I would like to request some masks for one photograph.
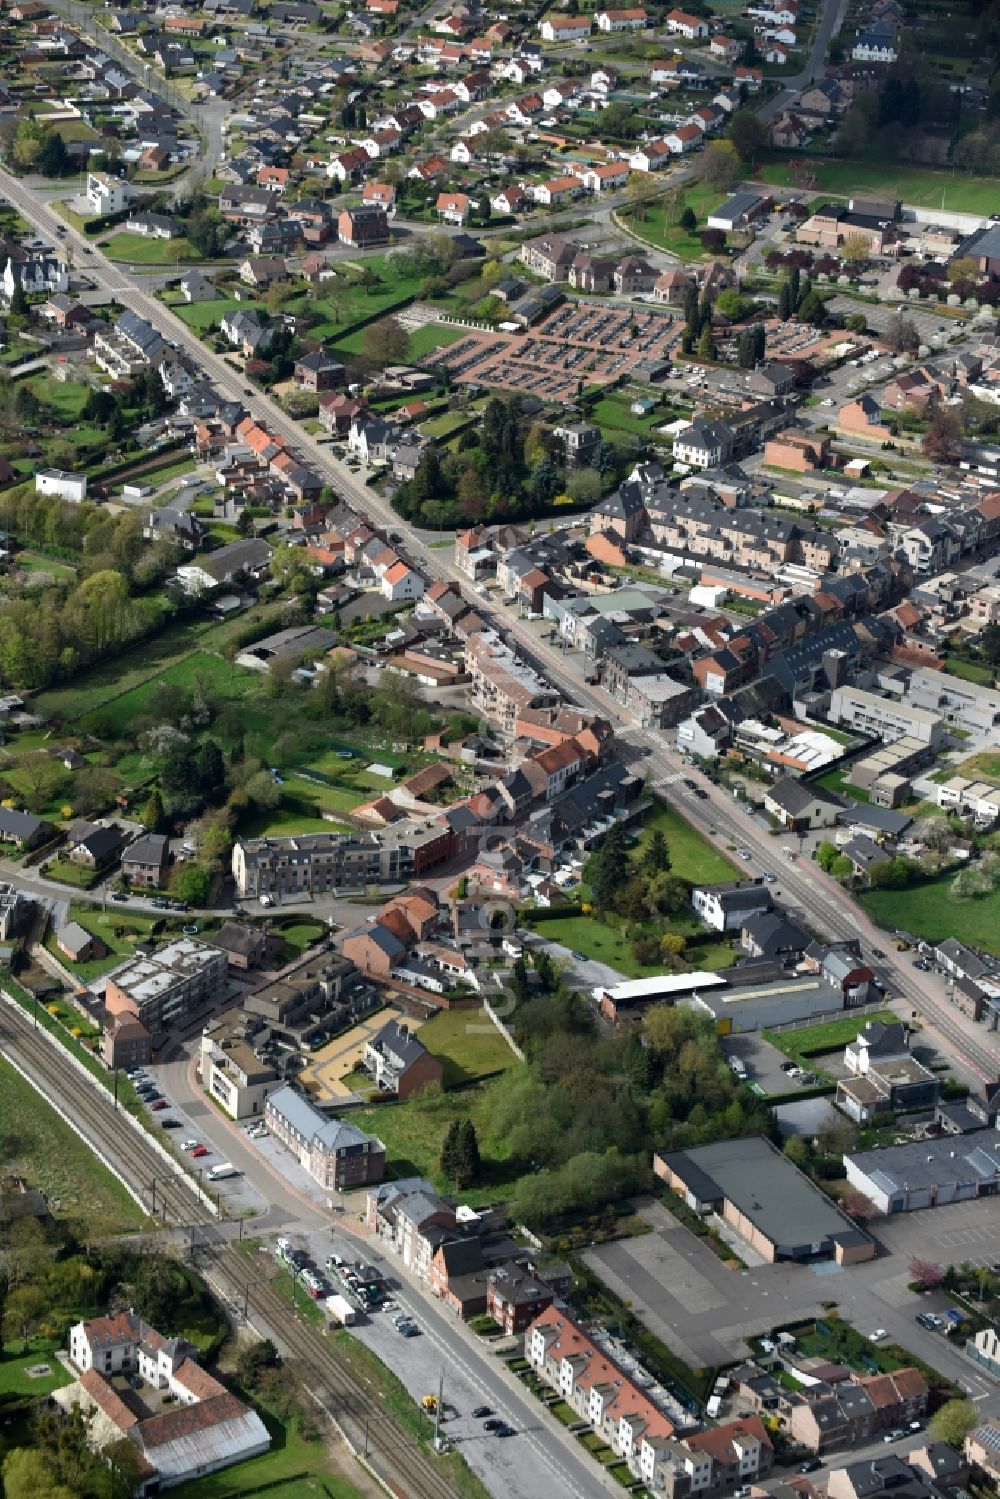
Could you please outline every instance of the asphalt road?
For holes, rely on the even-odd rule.
[[[823,72],[827,48],[833,35],[840,31],[847,11],[847,0],[825,0],[823,11],[808,58],[799,73],[784,78],[782,90],[763,105],[757,112],[760,118],[767,121],[787,105],[795,93]]]

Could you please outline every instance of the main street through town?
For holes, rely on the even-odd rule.
[[[655,788],[701,831],[725,845],[732,842],[748,850],[747,873],[775,870],[784,900],[807,915],[811,925],[831,939],[862,938],[871,949],[883,937],[841,889],[778,840],[725,791],[698,777],[709,798],[703,802],[684,796],[677,774],[687,771],[681,758],[657,732],[637,728],[607,691],[584,682],[569,671],[562,653],[551,643],[540,638],[509,608],[496,623],[564,695],[566,701],[607,716],[647,770]],[[64,237],[99,288],[146,319],[202,369],[226,396],[245,403],[254,415],[306,457],[319,476],[359,512],[385,528],[398,529],[405,526],[386,499],[367,485],[312,435],[296,424],[268,394],[251,390],[226,358],[211,351],[170,308],[136,284],[135,279],[72,228]],[[984,1081],[1000,1074],[1000,1049],[995,1038],[950,1006],[940,979],[918,973],[890,944],[877,965],[890,994],[916,1010],[969,1079]],[[33,189],[0,167],[0,190],[37,231],[52,239],[65,224]],[[468,580],[444,551],[431,547],[409,530],[405,550],[429,580],[455,582],[482,613],[482,600],[468,596]]]

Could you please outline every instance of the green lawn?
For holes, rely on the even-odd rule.
[[[444,1086],[448,1088],[511,1067],[517,1059],[504,1039],[481,1008],[461,1010],[442,1010],[420,1028],[420,1041],[431,1053],[442,1060],[444,1067]]]
[[[328,928],[323,922],[304,919],[278,929],[276,933],[285,942],[286,958],[300,956],[311,946],[328,934]]]
[[[326,811],[349,812],[362,803],[370,799],[366,788],[358,789],[346,784],[330,786],[290,772],[286,777],[286,794],[299,800],[309,802]]]
[[[1000,754],[989,751],[983,751],[969,757],[946,773],[946,779],[954,774],[974,779],[985,779],[1000,785]]]
[[[298,1499],[299,1495],[316,1495],[318,1499],[360,1499],[360,1491],[333,1470],[325,1460],[322,1441],[305,1441],[293,1426],[285,1426],[264,1412],[263,1416],[272,1438],[271,1450],[261,1456],[179,1486],[172,1491],[180,1499],[237,1499],[241,1496],[266,1492],[267,1499]]]
[[[36,1398],[46,1395],[72,1382],[73,1376],[67,1372],[55,1357],[55,1345],[51,1340],[33,1339],[26,1354],[8,1352],[0,1356],[0,1405],[6,1397],[25,1396]],[[51,1371],[47,1376],[31,1377],[26,1372],[27,1368],[47,1363]],[[21,1340],[17,1337],[16,1346],[21,1347]]]
[[[86,383],[73,381],[60,381],[45,377],[32,376],[23,382],[60,419],[67,422],[77,422],[90,394],[90,388]]]
[[[128,1193],[46,1102],[5,1060],[0,1059],[0,1078],[7,1143],[2,1164],[5,1172],[17,1171],[48,1194],[53,1213],[86,1222],[88,1232],[95,1237],[134,1230],[144,1222],[144,1214]]]
[[[59,857],[44,863],[45,877],[66,885],[81,889],[89,889],[96,881],[98,877],[97,872],[85,866],[74,863],[68,859]]]
[[[861,803],[868,803],[870,799],[869,794],[865,789],[854,786],[849,781],[850,767],[841,766],[826,772],[815,778],[815,783],[836,794],[843,795]]]
[[[953,656],[944,657],[946,672],[964,680],[992,688],[995,684],[997,674],[995,669],[984,663],[969,661]]]
[[[704,837],[680,813],[655,797],[653,809],[645,820],[638,844],[640,854],[654,831],[662,832],[669,846],[673,873],[694,883],[711,883],[732,879],[739,871],[736,866],[712,840]]]
[[[410,360],[418,360],[438,348],[447,346],[459,341],[468,335],[468,329],[441,324],[429,323],[409,333],[408,356]]]
[[[14,564],[18,570],[34,574],[46,574],[57,580],[74,579],[77,571],[69,564],[51,559],[41,554],[28,551],[21,551],[16,556]]]
[[[634,415],[630,409],[630,398],[619,395],[602,397],[591,409],[590,414],[592,420],[603,429],[612,428],[648,439],[656,428],[670,421],[675,414],[661,406],[648,417]]]
[[[847,197],[861,193],[899,198],[907,203],[952,211],[987,215],[997,210],[997,179],[988,177],[967,177],[940,172],[884,164],[877,160],[867,163],[811,159],[807,163],[816,170],[816,191]],[[793,186],[794,178],[787,161],[771,161],[760,169],[758,175],[764,181],[783,186]],[[872,153],[877,156],[877,146]]]
[[[217,329],[223,316],[228,312],[237,309],[247,311],[262,312],[262,305],[249,298],[238,300],[224,296],[216,300],[188,304],[183,302],[172,304],[172,310],[193,330],[203,337],[210,329]]]
[[[126,231],[121,231],[111,236],[101,247],[112,260],[144,265],[173,265],[202,258],[193,252],[184,236],[168,241],[155,237],[148,237]]]
[[[787,1032],[773,1032],[766,1030],[761,1034],[787,1056],[800,1060],[841,1049],[854,1040],[864,1025],[871,1021],[893,1022],[896,1018],[889,1012],[881,1012],[863,1017],[850,1017],[795,1029]]]
[[[350,830],[347,824],[323,818],[316,803],[288,793],[287,788],[282,788],[282,800],[276,809],[260,809],[241,820],[239,832],[242,837],[256,837],[290,835],[296,833],[331,832],[342,832]]]
[[[950,936],[970,945],[1000,955],[1000,891],[960,901],[951,894],[951,874],[902,890],[881,890],[865,892],[858,897],[868,914],[879,926],[892,930],[901,929],[932,942],[939,942]]]
[[[626,977],[639,978],[662,972],[664,965],[660,960],[648,965],[640,964],[632,953],[632,938],[624,936],[616,927],[591,916],[581,915],[530,923],[541,937],[572,950],[583,953],[585,957],[608,964]],[[689,968],[714,970],[730,966],[735,956],[734,951],[722,942],[706,942],[689,948],[684,958]],[[668,919],[662,923],[662,930],[686,935],[702,930],[692,913]]]

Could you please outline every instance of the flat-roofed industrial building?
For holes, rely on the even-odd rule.
[[[874,1258],[876,1245],[816,1185],[764,1137],[751,1137],[719,1142],[689,1150],[654,1155],[654,1172],[702,1216],[717,1212],[766,1262],[832,1259],[844,1266]]]

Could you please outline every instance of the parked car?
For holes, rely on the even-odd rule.
[[[473,1409],[472,1414],[473,1418],[478,1419],[489,1418],[492,1414],[491,1407],[484,1405],[480,1405]]]
[[[822,1463],[820,1459],[816,1457],[812,1457],[805,1460],[799,1467],[799,1472],[803,1474],[807,1474],[815,1472],[822,1468]]]
[[[168,1101],[164,1098],[161,1097],[150,1103],[150,1107],[152,1111],[161,1111],[167,1109],[169,1106]]]
[[[201,1144],[197,1144],[187,1152],[194,1158],[202,1158],[208,1155],[209,1152],[205,1146]]]

